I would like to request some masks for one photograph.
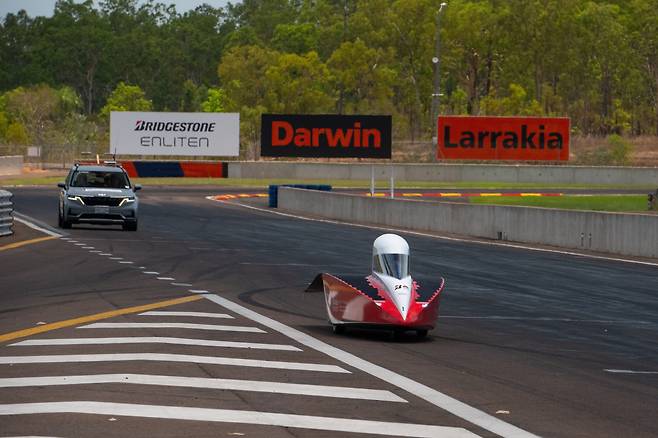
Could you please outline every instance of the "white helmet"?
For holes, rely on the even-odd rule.
[[[373,244],[373,261],[372,268],[373,272],[382,274],[399,279],[409,276],[409,246],[405,239],[395,234],[385,234],[378,237]]]

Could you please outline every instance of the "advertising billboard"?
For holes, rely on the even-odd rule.
[[[239,156],[239,113],[186,113],[164,112],[120,112],[112,111],[110,117],[110,153],[115,153],[119,155],[206,156]]]
[[[267,157],[310,157],[341,158],[391,158],[392,116],[352,115],[282,115],[264,114],[262,118],[261,133],[261,155]]]
[[[552,161],[565,161],[569,159],[570,124],[569,118],[527,117],[438,116],[438,143],[437,158],[442,159],[531,161],[537,160]]]

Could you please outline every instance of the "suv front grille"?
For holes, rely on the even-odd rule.
[[[82,197],[84,204],[90,206],[113,206],[115,207],[119,205],[124,198],[106,197]]]

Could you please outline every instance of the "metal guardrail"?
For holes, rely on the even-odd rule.
[[[9,192],[4,190],[0,190],[0,236],[5,236],[13,234],[13,215],[12,217],[13,209],[13,194]]]

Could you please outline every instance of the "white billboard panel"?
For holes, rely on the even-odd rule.
[[[119,155],[168,155],[191,156],[239,156],[239,113],[186,113],[164,112],[130,112],[112,111],[110,117],[110,152]]]

